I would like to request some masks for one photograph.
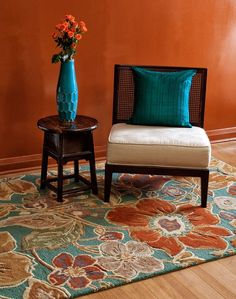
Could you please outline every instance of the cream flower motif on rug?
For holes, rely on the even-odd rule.
[[[186,192],[183,190],[179,188],[172,186],[169,186],[165,187],[162,189],[162,193],[166,194],[172,197],[178,197],[184,195]]]
[[[147,244],[139,242],[133,241],[129,241],[125,244],[118,241],[109,241],[99,245],[100,252],[103,256],[97,259],[99,266],[107,271],[112,271],[116,275],[128,280],[135,278],[138,274],[143,273],[151,273],[155,271],[160,271],[164,269],[164,264],[159,260],[152,256],[154,252]]]
[[[236,201],[235,197],[223,196],[218,196],[220,197],[216,197],[215,196],[214,201],[219,208],[225,210],[236,210]]]
[[[20,177],[13,177],[11,178],[6,178],[0,179],[0,200],[11,200],[12,195],[15,194],[22,194],[20,195],[26,194],[38,192],[36,187],[33,183],[25,181]]]

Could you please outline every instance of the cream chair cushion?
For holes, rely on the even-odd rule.
[[[130,125],[123,123],[113,125],[109,136],[107,152],[107,163],[112,164],[117,164],[143,166],[151,166],[183,168],[191,168],[206,169],[209,165],[211,153],[211,148],[209,140],[204,129],[197,127],[188,128],[153,126]]]

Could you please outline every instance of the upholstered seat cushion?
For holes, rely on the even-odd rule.
[[[204,129],[194,126],[191,128],[183,128],[156,126],[151,126],[133,125],[121,123],[113,125],[109,136],[107,152],[107,163],[112,164],[117,164],[147,166],[179,167],[182,168],[194,168],[203,169],[208,168],[211,154],[211,149],[209,140]]]

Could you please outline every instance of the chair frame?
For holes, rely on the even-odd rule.
[[[112,176],[113,173],[123,173],[140,174],[161,175],[185,176],[196,177],[200,177],[201,181],[201,207],[206,207],[207,203],[209,173],[209,169],[185,168],[177,168],[153,166],[143,166],[121,165],[105,163],[104,201],[109,203],[110,194],[111,190]],[[133,65],[120,65],[116,64],[114,71],[114,87],[113,110],[113,117],[112,122],[113,124],[126,122],[132,114],[134,101],[134,86],[132,70]],[[207,72],[207,68],[186,67],[164,66],[137,66],[145,69],[166,72],[166,71],[171,72],[192,69],[196,69],[196,74],[193,78],[190,93],[189,105],[190,119],[190,123],[195,126],[202,127],[203,129],[204,123],[205,99],[206,92]],[[124,106],[128,103],[128,108]]]

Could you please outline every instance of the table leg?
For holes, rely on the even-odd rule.
[[[74,160],[74,170],[75,182],[78,182],[79,180],[79,160]]]
[[[41,175],[41,182],[40,187],[41,189],[45,189],[46,185],[47,175],[48,159],[48,154],[46,150],[44,148],[43,151],[42,158]]]
[[[63,201],[62,197],[63,199],[63,164],[61,160],[59,158],[58,163],[58,177],[57,196],[57,200],[58,202],[62,202]]]

